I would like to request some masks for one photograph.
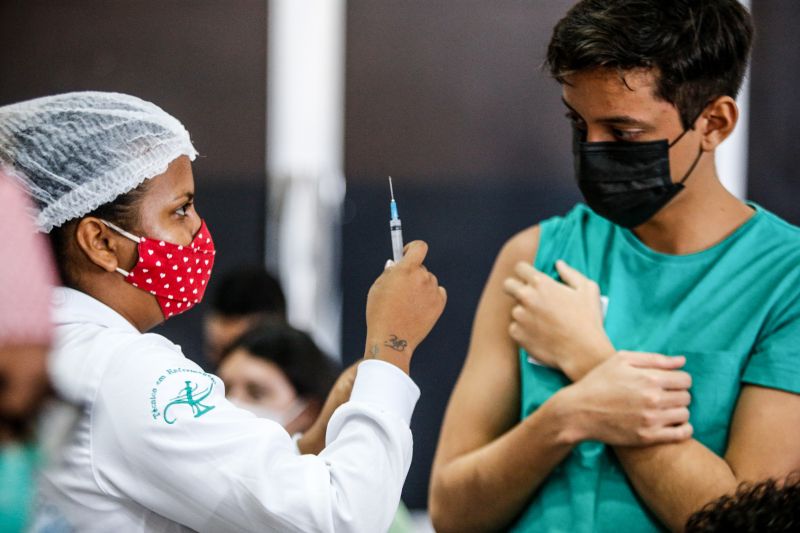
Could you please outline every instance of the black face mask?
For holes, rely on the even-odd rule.
[[[585,133],[574,127],[573,147],[575,174],[580,189],[588,205],[598,214],[618,225],[628,228],[637,227],[651,218],[684,188],[683,184],[695,168],[702,154],[702,148],[688,171],[678,183],[672,183],[669,162],[669,149],[685,135],[686,130],[670,144],[667,140],[644,142],[585,142]]]

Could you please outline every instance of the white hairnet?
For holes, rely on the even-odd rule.
[[[165,172],[172,161],[184,154],[194,161],[197,153],[186,130],[179,121],[155,105],[126,94],[99,92],[75,92],[41,98],[0,107],[0,159],[13,167],[16,175],[24,181],[35,201],[38,210],[36,222],[40,230],[46,232],[71,220],[80,217],[134,189],[145,180]]]

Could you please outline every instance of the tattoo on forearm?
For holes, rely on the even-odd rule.
[[[370,349],[370,354],[372,358],[377,357],[378,353],[379,355],[380,350],[379,346],[376,344],[374,344]]]
[[[395,335],[391,335],[388,341],[384,342],[384,345],[393,349],[400,352],[404,351],[408,344],[407,340],[400,339]]]

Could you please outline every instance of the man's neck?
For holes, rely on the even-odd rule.
[[[678,194],[674,199],[650,220],[633,231],[637,237],[650,248],[658,252],[676,255],[682,255],[699,252],[709,248],[722,241],[753,216],[754,211],[724,188],[717,177],[712,166],[710,175],[691,177],[697,180]]]

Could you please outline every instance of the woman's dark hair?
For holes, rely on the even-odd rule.
[[[262,266],[243,266],[224,274],[217,284],[210,303],[214,312],[226,317],[240,317],[255,314],[262,314],[285,319],[286,313],[286,306],[285,297],[279,282]]]
[[[69,248],[79,221],[84,218],[90,216],[100,218],[113,223],[129,231],[134,230],[139,226],[138,208],[145,193],[149,182],[145,181],[135,189],[128,192],[86,214],[76,219],[69,221],[58,227],[53,228],[48,235],[58,273],[63,284],[70,287],[75,287],[76,276],[71,267],[69,253]]]
[[[657,71],[657,97],[675,105],[679,112],[684,128],[690,128],[705,106],[719,96],[727,95],[735,98],[742,84],[754,33],[751,16],[738,0],[581,0],[555,26],[548,49],[546,64],[554,78],[563,83],[566,75],[599,67],[618,69],[623,77],[625,71],[642,68]]]
[[[800,476],[794,474],[782,485],[771,479],[754,484],[742,484],[734,496],[725,496],[707,505],[689,518],[685,531],[691,533],[731,532],[748,533],[758,533],[765,532],[776,533],[800,531]]]
[[[245,333],[223,352],[221,362],[236,349],[243,349],[254,356],[277,365],[284,373],[299,395],[311,400],[317,400],[322,403],[336,380],[340,370],[336,364],[319,349],[309,335],[279,320],[271,320],[262,323]]]

